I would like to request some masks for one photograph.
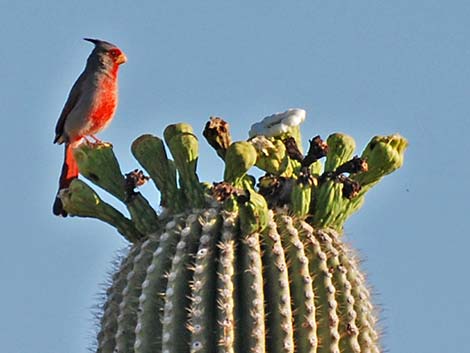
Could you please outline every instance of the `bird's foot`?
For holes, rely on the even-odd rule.
[[[102,140],[101,140],[94,135],[90,135],[90,136],[94,141],[95,144],[102,143]]]
[[[83,138],[88,145],[96,145],[103,144],[103,141],[99,139],[94,135],[90,135],[88,136],[84,136]]]

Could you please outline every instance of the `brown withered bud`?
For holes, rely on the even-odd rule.
[[[337,180],[343,184],[343,190],[342,188],[343,195],[345,198],[352,199],[357,196],[361,189],[361,185],[358,182],[351,179],[350,178],[343,175],[339,175],[341,176],[338,176]]]
[[[258,191],[266,200],[270,208],[277,207],[281,207],[290,202],[290,197],[295,181],[294,179],[282,177],[266,175],[266,176],[260,178],[257,185],[259,189]]]
[[[134,193],[134,189],[143,185],[149,180],[149,177],[144,174],[142,170],[135,169],[135,170],[125,174],[125,180],[126,192],[128,195],[132,195]]]
[[[313,163],[317,161],[319,159],[326,156],[328,152],[328,146],[326,142],[322,140],[320,136],[318,135],[309,141],[310,145],[306,156],[303,160],[302,162],[302,166],[309,166]]]
[[[343,173],[347,173],[352,174],[360,172],[364,172],[368,170],[368,165],[366,160],[361,158],[357,156],[355,156],[350,160],[346,162],[337,168],[334,172],[335,176]]]
[[[212,195],[217,201],[222,202],[229,198],[230,196],[235,195],[233,196],[238,196],[240,192],[240,190],[236,189],[231,183],[225,182],[220,182],[216,183],[213,183],[212,194]]]
[[[297,145],[296,141],[293,137],[289,137],[285,139],[284,138],[283,142],[286,148],[287,155],[293,160],[297,161],[302,162],[304,158]]]
[[[305,185],[310,185],[310,186],[319,184],[318,183],[318,181],[316,177],[312,175],[312,174],[308,168],[309,167],[302,167],[302,168],[298,176],[297,183]]]
[[[210,120],[207,122],[203,131],[203,135],[211,146],[215,149],[220,158],[225,159],[225,152],[232,142],[230,133],[229,128],[229,124],[220,117],[210,117]]]

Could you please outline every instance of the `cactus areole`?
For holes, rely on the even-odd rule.
[[[105,202],[82,180],[76,179],[60,196],[66,211],[73,216],[97,218],[115,227],[132,245],[113,276],[102,311],[96,349],[98,353],[270,352],[301,352],[338,353],[381,352],[376,312],[371,302],[371,296],[355,255],[342,240],[343,225],[349,216],[360,208],[369,189],[402,165],[407,142],[399,135],[373,137],[360,157],[354,156],[355,142],[351,137],[340,133],[331,134],[324,142],[319,136],[311,138],[306,154],[302,150],[299,125],[305,118],[305,110],[293,109],[268,117],[253,126],[248,140],[232,142],[227,123],[219,118],[211,118],[202,133],[225,164],[222,181],[202,183],[197,176],[198,140],[190,125],[181,123],[168,126],[164,132],[164,140],[152,135],[143,135],[133,142],[131,151],[149,177],[137,170],[123,176],[110,144],[82,144],[73,151],[82,176],[122,201],[128,209],[129,218]],[[160,192],[161,209],[158,213],[135,188],[150,178]],[[264,171],[265,175],[257,180],[248,172],[255,167]],[[171,152],[172,159],[167,155],[166,148]]]

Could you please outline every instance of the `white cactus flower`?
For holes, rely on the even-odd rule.
[[[264,118],[261,122],[256,123],[251,126],[249,133],[250,138],[255,136],[262,135],[268,137],[273,137],[278,136],[289,131],[290,128],[300,125],[304,121],[306,117],[306,111],[302,109],[289,109],[286,111],[281,113],[277,113]]]

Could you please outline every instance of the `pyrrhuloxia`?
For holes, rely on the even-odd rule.
[[[118,101],[118,92],[117,77],[119,66],[127,61],[125,54],[116,46],[108,42],[96,39],[85,38],[85,40],[94,43],[95,47],[89,57],[85,68],[73,86],[56,125],[54,143],[61,144],[65,143],[65,157],[59,181],[59,189],[53,207],[53,213],[57,215],[68,216],[64,209],[59,194],[62,189],[68,188],[72,180],[78,177],[78,168],[73,155],[73,149],[90,135],[95,141],[99,141],[94,135],[104,129],[111,121],[115,113]]]

